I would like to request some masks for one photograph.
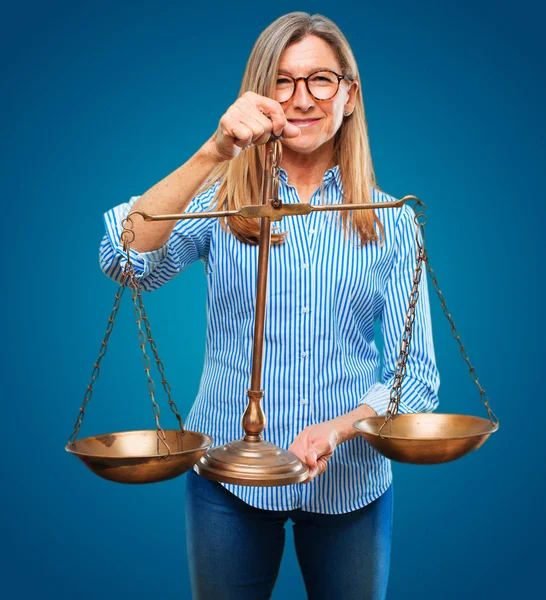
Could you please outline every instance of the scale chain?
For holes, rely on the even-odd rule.
[[[486,407],[491,421],[493,425],[498,424],[498,419],[490,407],[488,398],[486,393],[479,382],[478,376],[475,368],[470,361],[468,354],[461,340],[460,336],[453,319],[449,311],[443,294],[439,287],[436,275],[427,260],[427,269],[431,277],[432,282],[440,300],[444,314],[450,323],[452,335],[459,345],[461,357],[468,364],[470,377],[473,382],[478,387],[482,404]]]
[[[422,264],[426,259],[426,252],[418,237],[419,225],[416,220],[418,226],[416,234],[417,252],[417,261],[413,278],[413,282],[403,333],[394,381],[390,393],[390,398],[385,421],[379,431],[380,435],[387,422],[391,421],[392,417],[398,413],[402,389],[402,384],[406,374],[409,351],[411,343],[415,316],[415,309],[419,296],[419,285],[422,273]]]
[[[152,336],[150,324],[146,314],[139,285],[138,285],[137,290],[137,297],[142,318],[145,324],[148,340],[156,361],[157,368],[161,376],[164,389],[167,396],[169,405],[176,418],[178,421],[182,435],[185,435],[184,425],[176,404],[172,399],[170,386],[164,375],[164,366],[159,357],[156,344]]]
[[[127,265],[130,273],[129,278],[140,344],[143,355],[144,366],[148,381],[148,386],[157,428],[158,444],[157,451],[159,455],[159,442],[164,444],[170,456],[171,452],[164,431],[159,423],[160,409],[155,400],[155,385],[150,374],[150,360],[145,349],[146,338],[140,323],[144,321],[148,341],[155,357],[157,367],[162,379],[162,383],[171,409],[178,421],[182,435],[185,434],[184,426],[176,405],[171,396],[171,388],[165,377],[163,364],[159,357],[156,344],[152,336],[150,324],[146,314],[140,288],[139,282],[135,275],[130,255],[130,245],[136,236],[132,228],[132,221],[129,216],[122,223],[123,229],[122,238],[124,249],[127,254]]]
[[[159,453],[159,442],[163,443],[170,455],[170,449],[167,443],[164,431],[160,424],[160,410],[155,398],[155,385],[150,373],[151,364],[150,359],[146,352],[145,346],[146,342],[146,337],[141,325],[142,315],[137,297],[139,284],[134,275],[134,270],[128,254],[128,264],[130,264],[130,271],[129,282],[131,294],[134,306],[134,313],[137,324],[139,341],[143,356],[143,362],[148,384],[148,388],[152,403],[152,408],[157,429],[158,447],[158,455]]]
[[[393,385],[390,392],[390,398],[384,422],[378,432],[379,436],[387,423],[390,422],[392,435],[392,418],[398,413],[402,389],[402,384],[405,377],[409,350],[411,344],[416,305],[419,297],[419,284],[421,280],[423,263],[425,263],[441,303],[443,311],[451,326],[452,334],[459,344],[461,355],[469,367],[471,380],[478,387],[482,404],[486,407],[491,422],[494,426],[499,422],[489,405],[488,397],[479,382],[476,370],[470,361],[452,317],[448,310],[443,294],[439,287],[436,275],[430,266],[428,256],[424,246],[425,233],[424,226],[428,220],[425,214],[426,205],[415,196],[416,205],[421,211],[415,213],[414,222],[416,226],[415,236],[416,248],[416,266],[414,271],[412,288],[410,294],[409,301],[396,369]],[[423,243],[419,238],[420,231]]]

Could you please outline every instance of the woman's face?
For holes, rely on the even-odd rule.
[[[341,125],[344,117],[344,112],[352,113],[355,103],[358,84],[342,80],[337,93],[331,100],[318,101],[308,91],[304,81],[300,80],[291,99],[281,105],[288,120],[300,128],[301,134],[297,138],[283,139],[283,148],[302,154],[310,154],[329,142],[333,146],[333,138]],[[322,69],[330,70],[341,75],[341,67],[335,53],[326,41],[311,34],[299,42],[287,47],[280,58],[278,75],[286,74],[296,79]]]

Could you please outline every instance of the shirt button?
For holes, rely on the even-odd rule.
[[[303,263],[302,266],[303,269],[306,269],[308,267],[307,263]]]
[[[309,232],[311,234],[313,234],[317,231],[314,229],[310,229]]]
[[[301,400],[301,402],[303,405],[307,405],[308,404],[308,400],[305,398]]]
[[[309,309],[307,307],[303,307],[302,310],[302,312],[305,313],[303,314],[308,313]]]
[[[302,351],[302,356],[303,358],[307,357],[308,353],[309,352],[305,351],[303,353]]]

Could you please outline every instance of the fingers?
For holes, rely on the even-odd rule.
[[[309,473],[307,479],[302,483],[308,483],[315,477],[325,472],[329,460],[333,454],[338,442],[338,435],[336,429],[331,427],[327,424],[309,426],[300,432],[288,450],[293,453],[304,463],[309,467]]]
[[[268,124],[261,123],[255,116],[244,111],[240,105],[233,105],[220,120],[220,127],[223,133],[233,139],[233,143],[242,148],[247,147],[266,134],[269,137],[271,129],[271,123],[264,117]]]
[[[256,106],[262,113],[270,118],[272,125],[272,133],[276,136],[282,136],[286,138],[293,138],[299,136],[301,132],[300,128],[288,122],[282,107],[277,101],[251,92],[247,92],[243,96],[248,98],[249,101],[254,102]]]
[[[253,118],[240,118],[233,114],[227,114],[221,119],[220,124],[222,133],[232,139],[233,143],[240,148],[245,148],[257,142],[257,140],[262,139],[266,136],[268,140],[270,134],[267,132],[265,127],[260,125]]]
[[[317,454],[316,450],[312,447],[309,447],[305,455],[305,461],[308,466],[313,469],[317,467]]]
[[[321,474],[326,470],[328,461],[332,454],[331,451],[323,455],[317,452],[316,444],[314,443],[309,447],[307,448],[303,462],[309,467],[309,473],[307,479],[302,483],[307,483],[317,476]]]
[[[255,106],[259,112],[268,117],[271,124],[271,131],[276,136],[281,136],[287,124],[287,120],[281,105],[275,100],[251,92],[247,92],[241,97]]]
[[[252,142],[252,145],[260,145],[266,143],[270,138],[273,132],[273,124],[270,118],[269,118],[264,114],[258,111],[251,111],[248,115],[255,137]]]
[[[293,137],[300,135],[300,129],[292,124],[288,123],[281,105],[274,100],[251,92],[246,92],[233,104],[221,118],[219,130],[223,137],[231,138],[231,143],[241,148],[263,144],[269,140],[272,134],[276,136]],[[225,140],[220,140],[221,144],[230,143]]]
[[[326,471],[328,464],[327,459],[321,457],[317,462],[316,467],[309,467],[309,473],[307,479],[302,483],[309,483],[313,479],[319,475],[320,475]]]

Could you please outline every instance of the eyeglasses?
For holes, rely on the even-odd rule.
[[[311,73],[306,77],[294,78],[285,74],[279,74],[276,81],[275,99],[282,104],[288,102],[294,95],[298,81],[303,80],[310,95],[318,101],[325,101],[333,98],[337,94],[341,80],[345,79],[345,75],[341,75],[329,70],[322,70]]]

